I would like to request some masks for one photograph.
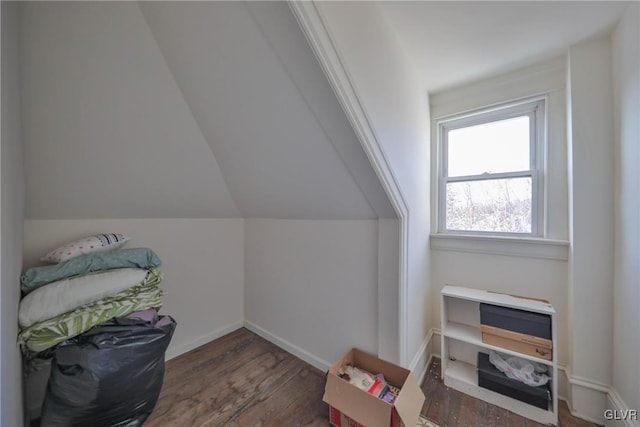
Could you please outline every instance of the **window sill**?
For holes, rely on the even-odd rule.
[[[529,238],[498,236],[488,236],[453,234],[430,234],[430,246],[432,250],[478,253],[533,258],[538,258],[558,260],[567,260],[569,253],[569,241],[538,238]]]

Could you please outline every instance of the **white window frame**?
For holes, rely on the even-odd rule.
[[[437,223],[438,233],[489,236],[534,237],[544,237],[545,233],[544,213],[545,197],[544,177],[545,173],[546,125],[546,97],[536,97],[481,109],[439,120],[437,124],[438,134],[438,152],[440,153],[438,165],[438,210]],[[452,230],[446,229],[446,192],[447,184],[453,182],[466,182],[521,177],[531,177],[532,187],[531,233],[481,231],[471,230]],[[447,169],[448,161],[448,132],[456,129],[493,122],[526,115],[530,116],[530,161],[529,170],[502,173],[449,177]]]

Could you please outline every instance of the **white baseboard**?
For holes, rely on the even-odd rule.
[[[178,356],[221,337],[227,334],[243,327],[244,325],[243,321],[238,321],[202,336],[197,338],[187,343],[174,347],[170,346],[165,355],[165,360],[167,361]]]
[[[640,427],[640,409],[632,408],[629,407],[619,394],[616,389],[611,388],[607,397],[607,409],[610,420],[605,420],[605,425],[608,427]]]
[[[328,371],[332,365],[326,361],[295,345],[288,341],[276,335],[249,321],[245,320],[244,325],[246,328],[283,349],[324,372]]]
[[[624,417],[631,418],[640,418],[640,409],[634,417],[633,409],[628,406],[613,387],[603,383],[572,375],[569,367],[560,365],[558,369],[559,373],[559,400],[565,401],[572,416],[587,421],[600,425],[615,427],[640,427],[640,421],[632,419],[615,419],[609,420],[605,419],[605,410],[610,410],[610,416],[620,418]],[[570,394],[573,399],[568,399]]]
[[[559,396],[558,398],[566,403],[570,414],[574,417],[585,421],[599,425],[603,425],[603,419],[601,414],[598,418],[585,414],[583,410],[582,412],[577,410],[572,407],[572,402],[568,398],[563,396]],[[602,405],[595,405],[599,407]],[[584,400],[583,398],[578,400]],[[606,400],[606,395],[605,398]],[[604,414],[604,409],[603,412]]]
[[[563,400],[567,402],[569,401],[569,376],[567,372],[567,366],[558,364],[558,399]]]
[[[422,383],[427,372],[428,367],[433,357],[432,346],[432,341],[435,335],[439,334],[439,330],[432,328],[428,333],[419,348],[416,354],[409,365],[409,369],[417,379],[419,385]]]
[[[567,380],[568,395],[571,397],[567,401],[569,409],[572,415],[578,418],[601,425],[605,423],[604,415],[607,403],[607,398],[611,389],[609,385],[593,380],[577,376],[572,373],[570,367],[567,365],[564,369]]]

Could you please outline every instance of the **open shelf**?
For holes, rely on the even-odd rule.
[[[558,417],[557,380],[557,330],[555,309],[547,302],[515,296],[456,286],[445,286],[441,293],[441,340],[442,376],[447,386],[518,414],[524,417],[546,424],[557,424]],[[546,410],[479,386],[477,370],[475,363],[479,351],[487,353],[491,350],[547,365],[551,381],[552,397],[550,407]],[[552,360],[548,360],[482,342],[480,322],[479,304],[484,303],[549,315],[551,319],[553,355]]]
[[[465,300],[485,303],[514,308],[551,315],[555,314],[555,310],[551,304],[543,301],[517,296],[483,290],[474,289],[448,285],[442,289],[442,295]]]

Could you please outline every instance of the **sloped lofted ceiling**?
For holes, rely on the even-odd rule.
[[[320,67],[286,3],[194,2],[95,3],[91,2],[21,3],[20,12],[22,116],[27,174],[26,217],[32,219],[257,217],[303,219],[347,219],[395,217],[394,211]]]
[[[586,39],[601,37],[610,33],[630,2],[626,1],[595,1],[591,0],[551,1],[400,1],[378,2],[381,12],[421,74],[426,90],[433,94],[475,81],[526,67],[564,55],[569,47]]]

